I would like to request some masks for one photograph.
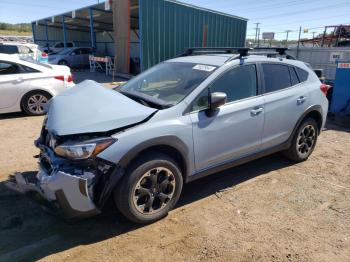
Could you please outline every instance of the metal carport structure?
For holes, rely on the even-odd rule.
[[[74,42],[78,46],[87,46],[91,47],[95,50],[114,56],[113,22],[113,12],[107,8],[105,8],[105,3],[98,4],[86,7],[32,22],[33,34],[34,42],[42,46],[50,46],[57,42],[62,42],[66,44],[68,42]]]
[[[59,41],[72,41],[79,45],[95,47],[96,52],[114,57],[117,72],[130,73],[130,58],[140,64],[141,70],[145,70],[155,64],[183,53],[188,47],[211,47],[244,46],[246,34],[247,19],[187,4],[173,0],[109,0],[109,1],[79,9],[52,17],[41,19],[32,23],[33,29],[34,41],[43,46]]]

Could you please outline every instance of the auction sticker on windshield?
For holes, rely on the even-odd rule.
[[[199,70],[204,71],[211,72],[217,68],[213,66],[203,65],[197,64],[199,65],[194,66],[193,69],[195,70]]]

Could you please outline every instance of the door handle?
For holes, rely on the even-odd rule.
[[[306,101],[306,97],[304,96],[300,96],[297,100],[297,104],[299,105],[304,103]]]
[[[16,84],[17,83],[21,83],[23,80],[23,78],[21,77],[17,77],[19,78],[15,79]]]
[[[263,112],[263,108],[261,107],[257,107],[259,108],[253,108],[255,109],[251,110],[251,116],[256,116]]]

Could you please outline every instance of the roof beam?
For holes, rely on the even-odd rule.
[[[110,14],[114,13],[110,10],[106,10],[97,8],[91,8],[95,11],[98,11],[108,13],[112,13]]]
[[[70,18],[74,20],[78,20],[83,21],[90,23],[90,19],[89,19],[78,17],[73,18],[70,16],[65,15],[65,17]],[[112,26],[113,28],[113,24],[111,24],[99,21],[94,18],[94,22],[97,23],[105,25]]]

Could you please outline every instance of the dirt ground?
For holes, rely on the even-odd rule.
[[[300,164],[293,164],[278,154],[220,173],[186,185],[178,206],[163,220],[147,226],[137,226],[128,222],[115,211],[112,204],[108,205],[104,213],[98,217],[72,224],[67,224],[59,218],[46,213],[35,203],[5,188],[3,181],[13,172],[29,172],[37,170],[36,161],[32,156],[38,153],[33,144],[33,140],[38,136],[43,117],[25,117],[19,114],[0,116],[0,261],[29,261],[33,260],[54,261],[246,261],[350,261],[350,130],[328,124],[326,129],[319,138],[316,150],[308,161]]]

